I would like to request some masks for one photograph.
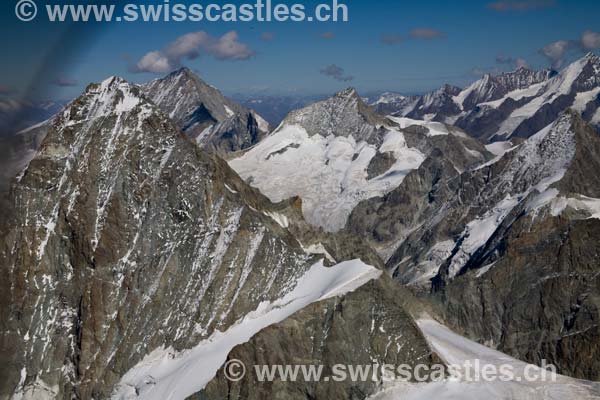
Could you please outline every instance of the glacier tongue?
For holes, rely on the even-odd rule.
[[[324,267],[322,261],[315,264],[300,278],[292,291],[279,300],[272,303],[262,303],[255,311],[250,313],[224,332],[217,332],[193,348],[179,353],[171,348],[159,348],[148,355],[137,365],[124,375],[113,394],[113,399],[129,399],[140,398],[153,400],[183,399],[201,390],[215,375],[217,371],[226,360],[228,354],[236,346],[246,342],[255,334],[266,327],[279,322],[310,304],[353,291],[369,281],[377,278],[381,275],[381,271],[358,260],[353,260],[340,263],[330,268]]]

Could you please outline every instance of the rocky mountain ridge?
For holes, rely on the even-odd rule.
[[[245,108],[223,96],[219,90],[203,81],[189,69],[185,67],[170,74],[163,78],[157,79],[141,86],[143,93],[173,119],[188,136],[196,140],[202,147],[223,155],[227,153],[242,150],[255,144],[263,138],[271,129],[268,123],[254,111]]]

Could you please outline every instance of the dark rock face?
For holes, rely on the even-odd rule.
[[[529,137],[548,125],[569,107],[577,107],[587,121],[595,120],[596,107],[593,100],[588,93],[600,86],[600,58],[592,54],[588,54],[559,73],[551,73],[547,71],[536,72],[523,70],[515,72],[513,77],[520,76],[520,81],[508,86],[498,85],[509,90],[494,91],[494,95],[470,102],[468,95],[463,103],[464,114],[455,121],[457,125],[485,140],[493,141],[508,137]],[[480,93],[485,81],[472,86],[476,93]],[[513,98],[506,95],[514,90],[522,90],[522,94]],[[489,77],[487,81],[495,81],[500,77]],[[488,102],[497,100],[498,104]],[[513,111],[518,117],[512,117]],[[509,77],[505,74],[500,76]],[[510,121],[514,118],[515,123]]]
[[[365,101],[373,107],[376,112],[383,115],[392,115],[394,114],[403,115],[403,110],[413,106],[419,96],[403,96],[397,93],[385,92],[378,96],[365,98]]]
[[[404,113],[408,118],[425,119],[426,116],[433,116],[433,118],[427,118],[436,121],[445,121],[445,117],[451,115],[457,115],[460,111],[458,105],[454,102],[453,98],[461,92],[460,88],[450,85],[445,85],[436,91],[428,93],[419,98],[415,99],[414,104],[408,112],[408,107]]]
[[[524,360],[539,364],[544,359],[558,367],[561,373],[579,378],[594,380],[600,380],[598,360],[600,329],[598,323],[600,312],[598,301],[600,294],[600,258],[598,248],[600,229],[600,221],[576,209],[567,209],[557,216],[548,208],[531,211],[532,195],[513,210],[481,248],[472,255],[454,280],[447,279],[448,264],[443,265],[433,282],[437,297],[446,305],[448,319],[472,337],[495,346],[507,353]],[[576,148],[563,178],[553,186],[567,197],[585,196],[598,198],[597,172],[600,141],[593,129],[576,115],[571,114],[571,129],[575,134]],[[559,138],[548,137],[554,142]],[[549,149],[549,143],[542,146]]]
[[[263,302],[279,298],[312,263],[291,234],[262,212],[270,203],[247,186],[222,162],[197,149],[155,106],[145,100],[136,87],[114,77],[98,85],[90,85],[84,95],[58,116],[35,158],[12,189],[13,218],[2,233],[0,252],[4,279],[1,284],[0,394],[8,397],[11,393],[58,398],[106,398],[119,378],[153,349],[168,344],[177,349],[189,348],[218,329],[224,329]]]
[[[436,213],[435,206],[451,198],[450,194],[435,190],[463,172],[492,158],[485,148],[477,141],[463,134],[452,134],[429,137],[425,135],[427,128],[412,125],[403,130],[408,145],[419,149],[427,157],[420,167],[407,175],[401,185],[382,197],[376,197],[362,202],[353,210],[345,230],[357,236],[365,238],[386,259],[399,257],[393,255],[399,244],[403,242],[411,231]],[[393,260],[388,260],[389,265],[393,264]]]
[[[598,323],[600,292],[600,260],[599,255],[600,220],[580,220],[570,221],[566,218],[552,218],[536,221],[529,217],[517,218],[502,236],[493,239],[496,262],[486,253],[470,260],[468,268],[472,269],[445,286],[437,296],[447,309],[446,318],[470,337],[493,346],[506,353],[535,364],[540,364],[544,359],[558,367],[560,373],[582,379],[600,380],[600,328]],[[476,272],[490,263],[495,263],[489,271],[478,277]]]
[[[369,283],[343,297],[315,303],[292,316],[283,322],[266,328],[253,337],[251,341],[233,349],[228,358],[240,360],[246,365],[247,373],[243,380],[234,383],[227,380],[222,369],[203,391],[191,398],[198,399],[314,399],[364,399],[381,387],[380,373],[377,380],[368,379],[354,382],[350,379],[339,382],[324,382],[323,378],[334,375],[332,369],[335,364],[354,365],[390,364],[395,366],[439,363],[429,349],[420,332],[405,309],[412,296],[404,289],[386,277]],[[294,382],[278,379],[272,382],[259,382],[254,365],[323,365],[321,381],[306,382],[303,378]]]
[[[245,149],[255,144],[271,130],[269,124],[253,111],[245,108],[223,96],[218,90],[203,81],[187,68],[183,68],[161,79],[154,80],[142,86],[143,93],[172,118],[188,136],[194,139],[206,149],[224,155],[228,153]]]
[[[139,88],[115,77],[88,87],[86,92],[55,118],[37,154],[10,190],[11,212],[9,221],[0,221],[0,264],[5,278],[0,283],[0,397],[83,399],[110,397],[123,376],[155,349],[170,348],[177,352],[192,348],[218,331],[224,332],[265,302],[272,303],[288,294],[307,270],[325,253],[329,263],[359,256],[376,266],[382,265],[376,254],[354,237],[314,231],[302,220],[297,201],[274,204],[242,181],[223,160],[200,149],[155,105],[147,100]],[[407,311],[419,303],[385,277],[339,299],[334,298],[310,306],[238,348],[241,357],[255,357],[246,351],[265,342],[283,349],[290,345],[290,358],[316,340],[311,334],[320,332],[322,343],[312,359],[333,362],[332,352],[344,352],[340,362],[370,362],[372,358],[410,364],[431,359],[431,352]],[[361,400],[376,388],[376,382],[363,385],[305,389],[320,399],[344,393]],[[295,393],[295,387],[274,387],[248,388],[254,395]],[[213,399],[226,393],[219,374],[206,390]],[[261,355],[274,360],[287,355],[274,349]],[[304,250],[319,240],[324,250]],[[141,394],[143,387],[135,385],[128,392]],[[139,385],[152,385],[152,376]],[[348,351],[358,345],[360,354]],[[364,329],[372,321],[373,329]]]
[[[480,80],[475,83],[469,88],[462,104],[464,109],[471,109],[482,103],[500,99],[510,92],[527,88],[547,80],[553,76],[554,72],[549,70],[533,71],[524,67],[520,67],[513,72],[503,73],[495,76],[487,74]]]

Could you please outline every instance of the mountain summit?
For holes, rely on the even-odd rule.
[[[395,124],[374,111],[370,106],[366,105],[354,88],[348,88],[327,99],[313,104],[299,110],[293,111],[283,120],[282,125],[290,126],[295,125],[302,126],[309,135],[318,134],[324,136],[330,135],[347,137],[352,136],[358,140],[364,140],[371,143],[381,140],[381,134],[386,126],[391,126]]]
[[[188,68],[185,67],[170,74],[163,78],[154,80],[141,86],[145,94],[177,123],[188,136],[194,139],[204,148],[222,154],[241,150],[250,147],[262,139],[270,130],[269,124],[255,112],[245,108],[223,96],[219,90],[203,81]]]

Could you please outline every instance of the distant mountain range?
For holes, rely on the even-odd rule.
[[[596,126],[600,126],[600,57],[590,53],[559,72],[549,70],[535,71],[522,67],[513,72],[493,76],[488,74],[465,89],[461,89],[447,85],[434,92],[419,96],[404,97],[397,95],[386,94],[369,102],[380,112],[400,116],[449,123],[466,130],[473,136],[488,142],[503,141],[513,137],[525,138],[531,136],[556,119],[561,112],[568,108],[578,111],[585,120]]]

